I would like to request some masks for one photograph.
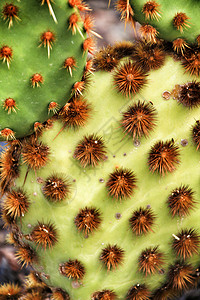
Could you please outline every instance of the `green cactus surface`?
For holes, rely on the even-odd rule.
[[[199,2],[194,0],[185,1],[181,0],[174,2],[173,0],[172,2],[163,0],[150,1],[144,0],[140,1],[130,0],[129,2],[133,10],[133,16],[139,23],[144,25],[148,24],[153,26],[157,31],[159,37],[164,39],[168,41],[173,41],[179,38],[184,39],[188,43],[193,44],[198,42],[200,33],[199,28],[199,24],[198,13],[200,10]],[[117,1],[120,3],[121,1]]]
[[[33,133],[36,128],[42,123],[51,117],[58,109],[62,107],[76,90],[75,83],[81,81],[86,65],[86,59],[88,50],[92,51],[91,46],[92,41],[87,39],[86,32],[84,25],[84,15],[80,16],[78,7],[69,4],[67,0],[45,1],[36,1],[32,0],[28,1],[18,1],[14,0],[10,2],[3,0],[0,4],[1,19],[0,24],[1,37],[0,42],[0,99],[1,103],[0,112],[0,138],[5,140],[23,137]],[[84,10],[88,9],[85,4]]]
[[[24,247],[27,243],[35,253],[30,260],[49,286],[59,287],[68,292],[71,300],[108,299],[151,299],[173,299],[168,295],[177,294],[196,284],[195,270],[199,267],[199,242],[200,236],[199,219],[200,199],[199,176],[199,152],[192,136],[192,130],[200,114],[199,102],[195,105],[190,105],[180,97],[184,87],[193,82],[198,84],[198,78],[185,73],[180,62],[167,55],[163,64],[159,69],[146,72],[138,68],[134,63],[125,58],[111,72],[97,71],[91,79],[89,87],[80,101],[87,101],[89,109],[83,113],[83,121],[88,112],[87,122],[81,127],[66,124],[59,118],[64,114],[62,110],[52,125],[40,134],[34,135],[30,140],[24,139],[20,145],[14,142],[10,151],[4,153],[1,159],[1,185],[5,184],[5,175],[8,170],[7,163],[11,154],[14,159],[16,169],[13,188],[5,189],[4,206],[4,221],[13,231],[17,248]],[[140,131],[124,132],[122,121],[124,115],[130,107],[139,103],[147,106],[152,116],[145,119],[149,124],[143,137]],[[177,254],[171,245],[180,239],[181,230],[188,230],[188,235],[196,234],[195,251],[190,244],[189,253],[184,248],[181,256]],[[191,191],[187,197],[185,209],[176,209],[174,215],[169,203],[170,198],[182,188]],[[136,225],[136,232],[130,227],[134,212],[144,210],[150,214],[146,233]],[[186,272],[183,285],[176,282],[176,277],[172,267],[176,264],[177,259],[184,261]],[[84,227],[80,214],[83,209],[94,209],[96,216],[94,226]],[[153,263],[153,267],[142,265],[142,252],[148,250],[153,251],[157,261]],[[31,156],[38,156],[29,150],[40,142],[38,149],[43,147],[39,161],[40,168],[31,165]],[[160,143],[161,163],[150,155],[157,143]],[[106,263],[106,253],[112,247],[112,253],[117,253],[116,260],[109,258]],[[14,192],[23,194],[18,208],[13,196]],[[134,298],[130,289],[134,286],[133,292],[141,289],[143,296]],[[165,285],[168,296],[164,297],[161,289],[158,297],[155,291]],[[102,298],[102,290],[112,291],[112,295]],[[26,253],[18,256],[28,264],[29,257]],[[111,175],[121,174],[118,186]],[[69,102],[65,108],[67,113],[70,108]],[[22,157],[17,152],[22,146]],[[119,70],[126,72],[125,76],[119,74]],[[143,290],[144,284],[148,290]],[[193,200],[189,201],[190,195]]]

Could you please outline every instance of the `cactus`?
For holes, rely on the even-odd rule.
[[[118,0],[116,3],[116,8],[121,14],[121,19],[125,20],[126,23],[129,22],[135,27],[135,20],[139,21],[141,25],[139,29],[140,34],[144,40],[148,41],[151,43],[157,43],[159,38],[164,39],[165,43],[168,43],[182,63],[186,71],[199,76],[200,72],[200,42],[199,21],[196,12],[200,11],[199,2],[190,0],[186,3],[182,0],[174,2],[167,2],[163,0],[154,1],[148,0],[137,1],[127,0]]]
[[[199,5],[196,1],[191,0],[184,3],[182,0],[174,2],[167,2],[163,0],[158,0],[154,1],[148,0],[137,1],[133,0],[118,0],[116,4],[117,9],[122,12],[122,18],[128,21],[134,22],[135,19],[142,25],[141,29],[141,33],[145,35],[145,31],[150,30],[154,31],[155,37],[157,36],[167,41],[181,40],[185,42],[185,47],[188,43],[191,44],[199,44],[200,38],[199,23],[198,16],[197,12],[200,10]]]
[[[0,24],[1,33],[0,54],[1,73],[0,78],[0,98],[2,102],[0,110],[0,140],[10,140],[23,137],[31,134],[40,127],[41,124],[48,119],[68,101],[74,93],[79,92],[84,88],[83,74],[90,69],[90,62],[86,62],[87,52],[92,52],[94,45],[91,36],[96,33],[92,29],[92,20],[90,16],[85,14],[89,9],[86,4],[72,1],[60,0],[55,1],[50,0],[30,1],[18,1],[14,0],[10,2],[3,0],[0,5],[0,9],[2,17]],[[88,39],[86,33],[89,33]]]
[[[95,55],[94,64],[99,71],[95,73],[84,96],[76,95],[59,111],[53,120],[29,138],[13,141],[9,149],[1,156],[1,186],[4,196],[2,217],[6,226],[12,230],[8,240],[16,245],[18,259],[26,265],[32,264],[44,282],[51,287],[60,288],[69,294],[70,298],[78,300],[119,299],[146,300],[151,299],[171,299],[176,295],[195,285],[198,275],[198,255],[200,240],[198,224],[199,192],[199,98],[195,96],[199,91],[199,82],[197,76],[185,73],[181,64],[163,50],[162,63],[156,65],[156,69],[149,64],[145,67],[133,56],[136,45],[129,43],[121,43],[108,48]],[[151,47],[141,42],[141,47]]]

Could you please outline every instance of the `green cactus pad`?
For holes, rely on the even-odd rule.
[[[157,31],[159,37],[168,41],[173,41],[178,38],[182,38],[187,42],[191,44],[197,43],[197,39],[200,35],[199,24],[198,12],[200,12],[200,6],[198,1],[192,0],[186,1],[180,0],[173,2],[162,0],[149,1],[145,0],[130,0],[129,2],[133,10],[133,14],[134,18],[141,24],[149,24],[154,27]]]
[[[1,36],[0,47],[0,66],[1,70],[0,81],[0,99],[1,103],[0,108],[0,139],[10,139],[24,137],[34,132],[34,124],[42,123],[52,116],[56,109],[61,108],[69,99],[74,92],[73,87],[75,83],[81,81],[85,69],[87,52],[87,44],[84,51],[84,42],[86,39],[86,33],[78,9],[69,5],[68,1],[64,0],[48,1],[18,1],[14,0],[10,2],[3,0],[0,5],[0,10],[2,17],[0,23]],[[74,64],[65,64],[65,60],[69,58],[74,58]],[[78,21],[69,21],[72,14],[77,15]]]
[[[20,218],[18,225],[23,234],[20,243],[28,243],[37,253],[38,262],[34,266],[48,285],[61,288],[67,291],[73,300],[82,300],[97,299],[108,290],[113,299],[124,299],[136,289],[148,299],[154,290],[166,284],[173,286],[172,292],[178,293],[180,288],[173,280],[167,283],[168,273],[173,275],[173,267],[169,267],[178,259],[172,249],[172,242],[182,230],[194,228],[199,236],[199,199],[200,195],[199,182],[199,155],[192,137],[192,128],[200,113],[199,106],[192,109],[184,106],[175,99],[175,86],[184,84],[197,78],[185,74],[181,64],[166,56],[165,63],[160,69],[151,71],[146,78],[146,85],[142,86],[139,93],[126,97],[118,92],[113,83],[113,72],[100,71],[95,73],[89,89],[84,95],[91,106],[90,117],[86,125],[75,129],[64,125],[60,120],[56,120],[52,127],[43,132],[37,139],[49,148],[49,155],[45,165],[39,169],[31,170],[21,158],[20,175],[15,181],[16,186],[21,188],[29,197],[30,204],[27,211]],[[129,106],[141,101],[154,107],[155,116],[153,128],[146,137],[134,137],[125,133],[120,121]],[[178,160],[175,167],[162,175],[149,169],[148,158],[152,148],[159,141],[163,142],[163,148],[167,144],[178,151]],[[97,163],[95,167],[81,164],[74,154],[75,150],[86,135],[101,138],[104,146],[100,161],[94,156],[89,158]],[[172,216],[168,204],[168,199],[172,192],[182,186],[189,186],[194,199],[188,213]],[[147,209],[150,222],[146,234],[134,233],[129,223],[134,211]],[[65,178],[70,192],[60,201],[55,201],[45,196],[48,184],[58,186],[55,176]],[[153,250],[159,258],[155,273],[145,276],[146,269],[140,266],[138,260],[145,249]],[[92,232],[83,227],[78,229],[77,224],[81,219],[79,214],[84,208],[87,212],[92,208],[98,216],[95,220]],[[120,174],[124,189],[123,196],[109,182],[111,173]],[[106,249],[113,248],[118,257],[106,263]],[[185,263],[191,263],[194,270],[198,267],[199,257],[196,252]],[[4,211],[9,218],[7,199],[5,194]],[[191,267],[186,264],[192,283],[194,280]],[[80,148],[79,155],[89,154],[85,148]],[[88,152],[92,155],[93,148],[90,144]],[[11,226],[16,234],[16,225],[11,225]],[[42,238],[38,235],[38,231],[42,232]],[[75,269],[75,275],[71,274]]]

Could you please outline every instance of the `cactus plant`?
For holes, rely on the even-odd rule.
[[[199,44],[200,39],[199,24],[198,16],[197,12],[200,10],[198,2],[191,0],[184,4],[182,0],[174,2],[167,2],[163,0],[141,0],[143,1],[135,0],[118,0],[116,4],[118,10],[122,12],[122,17],[127,21],[132,21],[133,23],[133,18],[138,21],[142,26],[141,31],[145,36],[145,31],[151,30],[158,37],[171,42],[177,40],[177,44],[182,41],[187,45],[187,43],[192,44]]]
[[[198,254],[200,239],[198,224],[199,192],[199,101],[193,92],[199,89],[198,76],[186,74],[180,62],[165,54],[161,64],[156,68],[140,66],[133,55],[128,54],[130,49],[135,49],[135,45],[124,43],[103,50],[95,56],[94,64],[100,69],[91,80],[90,86],[84,94],[84,98],[80,95],[73,97],[59,112],[53,121],[29,138],[12,142],[10,148],[1,156],[1,188],[4,193],[3,216],[6,225],[13,230],[8,239],[17,246],[17,258],[27,264],[31,263],[43,279],[49,286],[63,289],[69,294],[70,298],[78,300],[119,299],[146,300],[151,299],[170,299],[197,283]],[[128,56],[121,60],[121,56]]]
[[[41,123],[47,120],[69,100],[74,93],[80,91],[79,86],[83,84],[82,79],[84,72],[88,71],[90,64],[86,62],[87,52],[92,52],[94,44],[91,37],[94,32],[92,29],[92,20],[90,16],[85,14],[89,9],[86,4],[72,1],[58,0],[55,2],[50,0],[32,1],[18,1],[14,0],[10,2],[3,0],[0,5],[0,9],[2,17],[0,24],[1,35],[0,52],[1,67],[0,84],[0,98],[2,103],[0,110],[0,139],[10,140],[29,135],[39,128]],[[88,39],[86,33],[89,33]]]
[[[163,0],[154,1],[148,0],[137,1],[127,0],[118,0],[116,3],[116,8],[121,14],[121,18],[125,20],[125,22],[131,22],[135,28],[135,20],[139,21],[141,25],[139,29],[141,37],[145,40],[157,44],[159,38],[164,39],[165,43],[168,43],[182,63],[186,71],[199,76],[200,72],[200,49],[199,51],[200,43],[199,22],[196,11],[197,13],[200,9],[198,1],[187,1],[187,3],[183,2],[182,0],[174,2],[167,2]]]

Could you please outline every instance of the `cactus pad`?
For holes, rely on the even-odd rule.
[[[0,98],[1,102],[0,113],[0,139],[9,140],[29,135],[37,130],[38,126],[49,118],[60,108],[66,103],[75,91],[74,85],[81,81],[84,72],[86,67],[86,59],[89,42],[91,38],[86,39],[86,30],[90,33],[91,28],[84,27],[84,17],[82,12],[82,19],[77,6],[71,4],[65,0],[18,1],[14,0],[9,3],[3,0],[0,5],[0,9],[2,17],[0,24],[1,35],[0,50],[0,62],[1,66],[0,85]],[[72,20],[72,16],[76,16],[76,20]],[[84,6],[84,10],[88,10],[87,6]]]
[[[175,44],[178,46],[181,42],[184,48],[187,44],[195,44],[199,43],[200,39],[198,12],[200,11],[200,7],[198,2],[194,0],[190,0],[186,2],[181,0],[173,2],[162,0],[141,0],[118,0],[116,5],[118,10],[122,12],[122,18],[127,20],[132,21],[133,18],[139,22],[142,26],[140,30],[143,35],[145,35],[149,32],[149,36],[151,32],[153,35],[171,42],[176,40]]]
[[[199,106],[186,107],[179,100],[177,90],[187,83],[198,79],[185,73],[180,63],[167,56],[163,65],[158,69],[145,73],[145,85],[141,84],[139,92],[126,87],[124,92],[120,93],[118,87],[113,87],[117,72],[128,65],[131,74],[134,62],[122,61],[117,68],[110,72],[100,71],[96,72],[84,99],[70,100],[87,102],[90,106],[89,117],[83,126],[75,126],[67,125],[63,118],[63,109],[58,115],[58,119],[41,133],[35,134],[31,138],[13,142],[9,150],[1,156],[1,184],[5,192],[3,219],[17,237],[14,241],[18,248],[25,248],[27,243],[36,254],[37,259],[33,260],[35,269],[49,286],[58,287],[68,292],[71,299],[77,300],[122,299],[148,300],[151,296],[155,299],[171,299],[172,295],[180,293],[195,284],[199,259],[198,254],[200,241],[198,224],[199,216],[199,151],[196,146],[196,131],[195,122],[199,117]],[[10,193],[16,193],[18,187],[23,195],[27,195],[28,201],[26,205],[19,201],[10,206]],[[26,150],[32,145],[41,150],[40,157]],[[127,113],[132,127],[125,125],[128,130],[124,130],[124,119]],[[129,84],[135,79],[126,75],[121,79]],[[16,172],[11,172],[8,165],[16,165]],[[191,244],[183,235],[191,235]],[[9,181],[14,181],[16,186],[12,188]],[[32,155],[35,159],[35,163],[31,165]],[[21,255],[21,249],[17,257],[27,257]],[[7,164],[11,156],[14,160]],[[7,181],[6,172],[11,178]],[[139,109],[142,103],[144,109]],[[46,159],[41,159],[43,153]]]

